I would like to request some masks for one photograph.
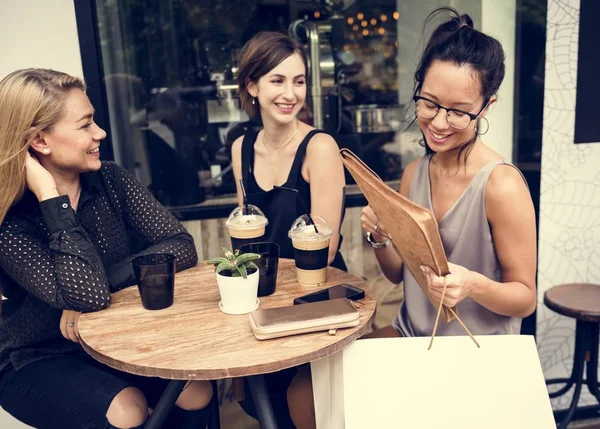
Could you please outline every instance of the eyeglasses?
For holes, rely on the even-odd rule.
[[[427,119],[431,119],[437,116],[440,109],[446,110],[446,120],[450,126],[458,130],[463,130],[467,128],[473,120],[477,119],[478,117],[488,104],[487,100],[477,114],[475,114],[458,109],[448,108],[441,105],[429,99],[415,94],[412,98],[416,104],[416,112],[418,116]]]

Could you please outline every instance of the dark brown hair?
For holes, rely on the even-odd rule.
[[[258,103],[252,104],[253,98],[248,91],[248,85],[253,82],[256,83],[263,76],[273,69],[290,56],[296,53],[300,55],[305,65],[305,75],[308,75],[307,60],[306,55],[301,45],[296,41],[283,34],[275,32],[261,32],[252,37],[241,50],[237,77],[239,94],[242,108],[248,113],[251,118],[255,118],[259,115],[260,111]]]
[[[504,78],[505,72],[505,54],[499,41],[494,38],[474,29],[473,21],[469,15],[461,14],[455,9],[448,7],[440,7],[432,12],[426,20],[425,27],[433,23],[437,19],[449,16],[446,20],[435,28],[425,48],[414,76],[416,93],[419,91],[430,66],[436,60],[447,62],[460,66],[465,65],[470,67],[479,75],[482,95],[485,103],[489,103],[490,98],[496,94]],[[477,137],[476,133],[458,152],[458,158],[465,151],[465,161]],[[423,135],[423,143],[427,154],[433,153]]]

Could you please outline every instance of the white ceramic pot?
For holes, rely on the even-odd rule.
[[[257,269],[254,273],[248,275],[246,279],[242,277],[232,277],[224,276],[220,274],[216,274],[218,286],[221,298],[219,305],[222,312],[229,314],[245,314],[253,311],[257,309],[259,305],[259,299],[257,298],[259,278],[259,273]]]

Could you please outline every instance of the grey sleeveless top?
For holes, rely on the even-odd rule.
[[[486,184],[493,169],[499,164],[508,164],[503,161],[492,161],[478,171],[464,192],[439,222],[439,230],[448,261],[478,272],[495,281],[501,282],[501,267],[496,254],[490,227],[486,216],[485,199]],[[404,336],[428,336],[432,334],[436,311],[408,269],[403,266],[404,300],[400,307],[397,317],[393,322],[393,326]],[[502,334],[520,334],[521,319],[496,314],[467,297],[458,304],[459,316],[472,333],[479,335]],[[423,158],[416,170],[409,192],[409,199],[433,212],[429,171],[430,156]],[[437,335],[467,335],[457,321],[453,320],[449,323],[439,322]]]

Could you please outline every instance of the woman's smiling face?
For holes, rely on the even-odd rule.
[[[423,80],[419,95],[448,108],[453,108],[476,114],[481,110],[485,101],[481,89],[480,79],[477,73],[469,66],[436,60],[432,62]],[[475,134],[476,120],[471,121],[465,129],[460,130],[450,126],[447,120],[447,111],[440,108],[436,116],[428,119],[417,115],[418,124],[430,149],[435,152],[448,152],[459,148],[472,139]],[[487,112],[488,107],[480,113],[480,117],[484,116]]]
[[[260,78],[256,84],[252,83],[248,88],[250,94],[257,99],[260,106],[260,110],[263,120],[267,117],[271,118],[279,123],[288,123],[294,120],[302,108],[306,98],[306,78],[305,74],[306,66],[300,54],[294,53],[287,58],[266,74]]]

